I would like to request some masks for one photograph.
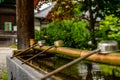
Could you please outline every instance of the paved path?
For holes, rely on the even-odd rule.
[[[0,47],[0,65],[2,65],[6,66],[6,56],[8,55],[12,55],[12,51],[15,49],[8,47]]]
[[[8,74],[6,74],[7,70],[6,59],[6,56],[11,55],[12,55],[12,53],[14,49],[9,47],[0,47],[0,80],[6,80],[7,79],[6,76],[3,76]]]

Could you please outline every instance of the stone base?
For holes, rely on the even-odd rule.
[[[39,71],[39,72],[33,68],[25,64],[22,65],[21,63],[22,63],[19,59],[15,58],[11,59],[10,56],[7,56],[7,64],[8,76],[8,80],[39,80],[45,75],[43,73]],[[47,79],[45,80],[52,80],[49,78]]]

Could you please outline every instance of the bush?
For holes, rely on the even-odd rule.
[[[115,15],[109,15],[111,16],[106,16],[105,19],[100,21],[100,24],[99,31],[97,32],[100,39],[100,41],[105,40],[114,40],[118,41],[119,45],[120,43],[120,19],[116,17],[113,16]]]
[[[90,33],[88,29],[85,27],[89,24],[85,21],[80,21],[82,22],[75,22],[73,25],[72,29],[71,30],[72,38],[74,42],[74,48],[76,45],[76,48],[89,48],[88,43],[88,42],[90,39]]]
[[[46,34],[45,30],[47,30],[45,28],[41,28],[40,32],[39,30],[35,30],[35,40],[39,41],[40,40],[44,40],[45,38],[45,32]]]
[[[49,24],[46,30],[46,34],[48,37],[48,41],[46,41],[50,44],[52,44],[54,41],[59,40],[63,40],[64,41],[66,46],[70,46],[71,40],[71,28],[70,28],[73,22],[71,21],[66,21],[58,22],[60,21],[56,21],[54,22]],[[69,44],[68,45],[68,43],[69,43]]]
[[[54,41],[59,40],[63,40],[65,45],[65,46],[75,48],[83,48],[81,49],[86,48],[88,48],[88,44],[87,44],[90,38],[90,34],[88,30],[86,28],[87,24],[88,25],[87,21],[75,22],[71,20],[62,20],[64,21],[59,22],[61,21],[56,21],[49,24],[48,23],[48,27],[46,28],[44,28],[39,31],[35,31],[36,39],[39,40],[45,39],[48,44],[49,45],[53,45]]]

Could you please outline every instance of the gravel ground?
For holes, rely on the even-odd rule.
[[[7,47],[0,47],[0,64],[5,65],[6,65],[6,56],[8,55],[12,55],[12,50],[14,49]]]
[[[7,68],[6,63],[6,56],[11,55],[12,55],[12,51],[15,49],[8,47],[0,47],[0,80],[5,80],[3,74],[7,72],[7,69],[6,66]]]

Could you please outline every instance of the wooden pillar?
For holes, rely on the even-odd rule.
[[[16,0],[16,15],[17,25],[17,29],[18,43],[18,49],[20,49],[20,50],[28,48],[30,43],[30,39],[34,39],[34,0]]]

